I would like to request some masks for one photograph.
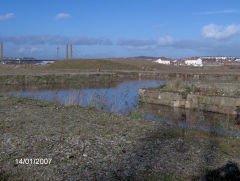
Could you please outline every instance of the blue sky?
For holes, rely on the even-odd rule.
[[[219,55],[240,56],[240,0],[175,0],[40,0],[8,0],[1,2],[0,13],[0,40],[4,42],[4,55],[9,57],[16,56],[27,56],[39,58],[56,58],[56,46],[59,46],[60,58],[64,57],[65,49],[64,45],[67,43],[73,43],[73,54],[74,58],[126,57],[143,55],[150,56],[164,56],[174,58],[208,55]]]

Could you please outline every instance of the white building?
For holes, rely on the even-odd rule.
[[[166,58],[159,58],[161,59],[157,59],[155,62],[157,63],[169,65],[171,64],[171,60]]]
[[[189,66],[201,66],[202,67],[203,66],[202,59],[200,58],[187,58],[189,59],[185,59],[185,64]]]

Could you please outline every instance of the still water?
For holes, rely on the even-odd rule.
[[[183,127],[203,130],[236,136],[240,136],[239,132],[240,130],[240,122],[235,116],[204,112],[197,110],[193,111],[193,110],[178,109],[169,107],[150,104],[139,103],[138,98],[138,91],[140,88],[155,87],[167,82],[163,80],[129,80],[116,84],[102,85],[92,86],[94,85],[82,87],[78,89],[74,88],[52,90],[18,91],[12,91],[7,93],[15,95],[48,101],[57,102],[67,105],[80,105],[84,107],[94,107],[99,110],[103,110],[108,112],[112,112],[124,115],[137,115],[145,118],[157,120],[180,127]]]

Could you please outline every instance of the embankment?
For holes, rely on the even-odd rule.
[[[103,72],[92,72],[70,73],[60,73],[62,72],[51,74],[50,73],[44,74],[38,73],[40,74],[4,74],[0,75],[0,85],[47,85],[52,84],[50,85],[59,84],[80,84],[88,82],[103,82],[120,81],[126,79],[147,79],[164,80],[168,80],[178,78],[185,80],[197,80],[222,81],[236,81],[240,80],[240,75],[228,74],[227,75],[223,74],[204,74],[182,73],[169,73],[165,72],[143,71],[107,71]]]
[[[189,109],[197,109],[205,111],[215,112],[219,113],[228,114],[239,115],[240,113],[240,98],[238,97],[234,97],[218,95],[202,95],[202,94],[183,91],[172,91],[168,90],[150,89],[140,89],[139,92],[139,101],[142,102],[154,104],[164,105],[174,107],[179,107]]]

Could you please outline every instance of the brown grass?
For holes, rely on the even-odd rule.
[[[103,70],[139,70],[139,68],[135,65],[129,65],[117,62],[109,61],[111,60],[97,59],[75,59],[73,60],[67,60],[58,61],[54,63],[47,66],[47,68],[54,69],[79,69],[83,70],[84,69],[88,70],[93,69],[97,69],[99,68]]]

